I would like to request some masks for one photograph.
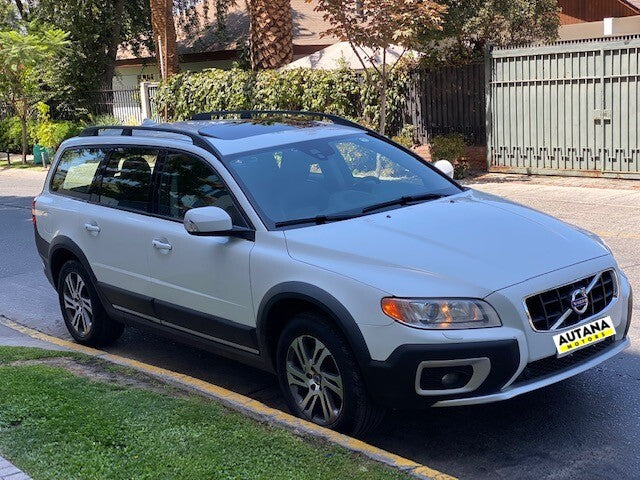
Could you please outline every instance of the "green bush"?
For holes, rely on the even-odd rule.
[[[466,149],[466,144],[463,135],[456,133],[448,134],[435,136],[431,141],[431,154],[433,161],[444,159],[450,161],[454,167],[454,178],[459,179],[468,176],[470,166],[467,161],[463,160]]]
[[[407,148],[411,148],[416,145],[415,138],[416,127],[410,124],[406,124],[402,129],[397,136],[392,137],[392,140]]]
[[[455,133],[435,136],[431,141],[431,155],[434,161],[443,159],[454,163],[465,155],[466,144],[463,135]]]
[[[344,68],[329,71],[308,69],[249,71],[238,68],[227,70],[207,69],[197,73],[186,72],[174,76],[162,83],[155,97],[160,112],[166,107],[172,120],[184,120],[196,113],[217,110],[258,109],[307,110],[334,114],[360,121],[367,120],[368,124],[376,124],[379,117],[379,108],[376,89],[368,87],[357,72]],[[389,81],[387,119],[391,131],[399,125],[409,77],[403,69],[395,69]]]
[[[22,133],[20,119],[15,116],[0,119],[0,152],[21,153],[22,151]],[[27,149],[29,153],[32,150],[33,146],[36,142],[36,137],[35,133],[37,126],[36,120],[29,120],[27,123]]]
[[[36,130],[37,143],[42,146],[55,150],[65,140],[78,134],[82,130],[82,126],[76,123],[69,121],[58,121],[46,120],[39,124]]]
[[[89,115],[89,120],[86,126],[100,126],[104,125],[108,126],[115,125],[123,125],[120,119],[112,115],[106,114],[101,115]]]

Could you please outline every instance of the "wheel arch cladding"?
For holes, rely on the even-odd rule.
[[[265,359],[275,368],[275,352],[279,335],[284,328],[288,320],[294,315],[303,311],[313,310],[325,314],[344,336],[352,350],[358,363],[362,366],[366,365],[371,359],[365,340],[356,322],[344,305],[329,293],[319,287],[302,282],[284,282],[273,287],[265,294],[258,309],[257,318],[257,331],[260,350],[265,353]]]
[[[49,250],[49,266],[51,277],[57,289],[58,275],[63,265],[70,260],[76,260],[80,262],[89,275],[94,286],[98,284],[95,276],[86,257],[78,245],[69,238],[65,236],[61,236],[55,238],[51,243]]]

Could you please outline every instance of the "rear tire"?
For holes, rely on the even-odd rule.
[[[384,417],[385,409],[374,404],[365,389],[363,380],[351,349],[342,335],[324,316],[311,312],[297,314],[293,317],[280,336],[276,354],[277,374],[283,394],[292,413],[307,420],[328,428],[351,434],[362,434],[376,428]]]
[[[59,274],[57,288],[61,310],[66,325],[71,335],[77,342],[89,346],[105,346],[117,340],[122,334],[125,326],[113,320],[107,314],[88,274],[80,262],[73,260],[68,260],[62,267]]]

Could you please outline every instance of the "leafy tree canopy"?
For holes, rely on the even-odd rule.
[[[57,67],[60,56],[69,45],[68,34],[60,29],[44,27],[35,23],[29,23],[21,30],[8,30],[0,31],[0,100],[11,105],[19,117],[22,125],[23,161],[26,161],[27,120],[33,107],[39,102],[48,100],[51,95],[50,80]]]
[[[57,100],[60,109],[85,106],[94,99],[87,93],[110,88],[115,69],[115,63],[118,47],[121,43],[137,52],[144,43],[150,32],[148,1],[142,0],[28,0],[24,11],[28,11],[28,18],[33,21],[48,24],[69,32],[70,47],[62,59],[58,68],[57,83],[59,94]],[[13,0],[19,2],[26,0]]]
[[[443,29],[439,31],[427,30],[421,40],[428,44],[432,40],[454,39],[456,43],[450,43],[448,48],[444,52],[440,52],[440,56],[448,60],[457,60],[455,58],[482,55],[483,47],[487,44],[503,46],[556,40],[559,24],[557,0],[438,0],[448,8],[443,18]]]
[[[324,34],[346,39],[362,65],[368,84],[377,86],[380,109],[379,122],[379,131],[384,134],[386,129],[387,86],[389,74],[395,66],[387,66],[386,50],[393,45],[404,47],[404,51],[418,46],[421,38],[431,30],[440,30],[442,26],[442,16],[447,8],[434,0],[318,0],[315,10],[322,13],[324,20],[331,25]],[[380,65],[368,58],[364,48],[369,48],[381,54],[382,60]]]

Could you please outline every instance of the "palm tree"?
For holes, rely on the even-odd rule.
[[[162,71],[164,79],[179,72],[179,60],[176,43],[176,33],[173,10],[173,0],[150,0],[151,20],[158,67]]]
[[[254,70],[274,68],[278,68],[291,62],[293,58],[293,26],[290,0],[248,0],[250,20],[250,53],[251,65]]]

